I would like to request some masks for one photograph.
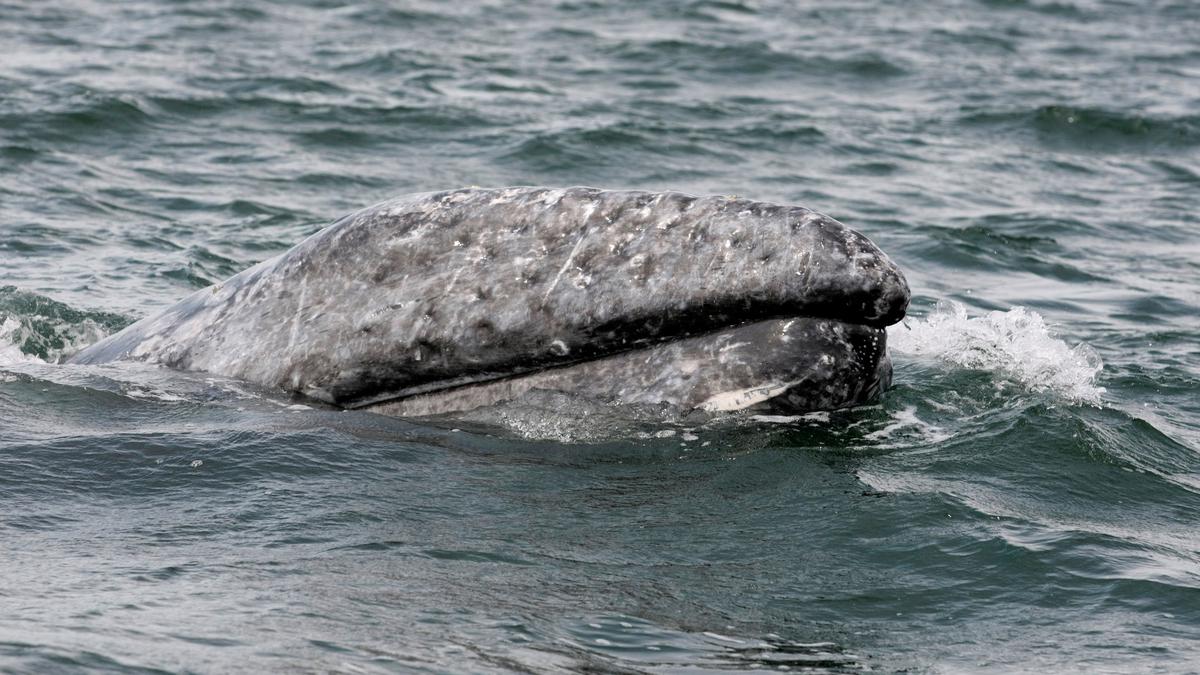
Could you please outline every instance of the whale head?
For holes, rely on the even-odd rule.
[[[214,372],[286,389],[332,404],[357,407],[585,363],[732,330],[758,322],[797,319],[868,328],[882,341],[882,328],[903,318],[910,293],[900,269],[867,238],[833,219],[808,209],[733,198],[581,188],[469,188],[397,198],[346,216],[280,256],[207,289],[77,355],[76,363],[136,357],[176,367]]]

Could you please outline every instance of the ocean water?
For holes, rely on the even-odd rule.
[[[742,0],[405,2],[168,0],[0,2],[0,672],[862,672],[1200,672],[1200,6],[1189,0],[948,0],[932,3]],[[344,213],[405,192],[506,184],[589,185],[726,194],[810,206],[865,232],[905,269],[915,295],[908,320],[890,330],[896,384],[879,405],[808,416],[698,419],[671,410],[623,410],[549,393],[452,419],[408,420],[331,410],[225,379],[129,364],[78,368],[57,363],[79,347],[288,247]]]

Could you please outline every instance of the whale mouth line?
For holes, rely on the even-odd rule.
[[[672,391],[689,391],[681,397],[687,407],[712,412],[760,408],[789,412],[811,409],[813,393],[794,395],[794,390],[819,390],[829,395],[821,401],[822,408],[852,407],[875,397],[891,382],[891,364],[886,355],[886,330],[869,324],[812,316],[785,316],[740,322],[700,333],[681,335],[617,351],[522,370],[482,372],[420,384],[340,403],[343,408],[412,416],[456,411],[511,401],[531,389],[555,390],[628,402],[660,404],[651,393],[670,379]],[[846,382],[857,385],[833,391]],[[619,374],[623,366],[627,371],[627,381]],[[639,382],[644,385],[645,392],[635,392]],[[857,377],[844,378],[849,371]]]
[[[735,323],[730,323],[700,331],[679,333],[654,340],[637,341],[628,348],[584,356],[573,360],[560,360],[549,364],[521,369],[501,371],[482,371],[463,375],[459,377],[434,380],[374,395],[365,396],[349,401],[340,401],[338,405],[347,409],[358,410],[418,396],[455,390],[460,388],[518,378],[574,367],[581,364],[634,353],[669,344],[674,342],[716,334],[767,319],[752,319]],[[831,320],[826,317],[804,316],[783,316],[776,320],[802,319]],[[859,323],[834,319],[846,323]]]
[[[626,348],[587,354],[575,359],[556,358],[553,362],[522,368],[474,371],[456,377],[440,378],[378,393],[335,401],[337,406],[347,409],[361,410],[409,398],[451,391],[462,388],[520,378],[566,369],[589,363],[648,350],[677,342],[725,333],[748,325],[771,321],[785,322],[796,321],[827,322],[883,331],[887,324],[860,318],[852,319],[830,314],[774,314],[766,312],[742,320],[710,324],[703,328],[682,331],[653,338],[636,339]],[[324,389],[315,387],[304,395],[320,401],[333,402]]]

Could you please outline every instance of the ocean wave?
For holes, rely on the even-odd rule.
[[[1084,18],[1088,16],[1087,12],[1076,4],[1067,2],[1036,2],[1032,0],[981,0],[987,6],[999,9],[1009,9],[1024,10],[1052,16],[1058,16],[1076,19]]]
[[[0,249],[20,255],[32,257],[67,255],[80,248],[88,248],[100,243],[101,239],[90,232],[49,226],[36,223],[15,224],[6,228],[0,236]]]
[[[1030,110],[968,112],[958,120],[965,125],[998,128],[1031,134],[1041,143],[1049,147],[1099,152],[1112,152],[1154,150],[1169,150],[1200,144],[1200,115],[1163,116],[1111,110],[1105,108],[1064,105],[1046,105]]]
[[[811,76],[823,78],[846,75],[867,80],[893,78],[908,74],[909,69],[895,58],[889,58],[878,53],[866,52],[844,56],[815,55],[761,41],[755,41],[732,44],[709,44],[696,40],[670,39],[659,39],[646,41],[627,41],[608,48],[612,56],[626,63],[637,64],[639,71],[654,63],[654,68],[677,68],[698,69],[715,74],[726,74],[740,77],[772,75]]]
[[[29,110],[0,115],[0,126],[41,140],[68,141],[91,143],[112,143],[115,137],[137,135],[149,129],[156,112],[138,97],[123,95],[114,96],[85,90],[61,103],[35,111]]]
[[[1009,270],[1023,274],[1036,274],[1044,278],[1073,283],[1104,282],[1105,278],[1083,269],[1065,256],[1062,247],[1052,237],[1008,234],[990,227],[973,225],[960,228],[933,227],[922,228],[930,234],[930,242],[926,246],[943,264],[959,266],[969,269]],[[929,245],[936,242],[942,244],[936,247]]]

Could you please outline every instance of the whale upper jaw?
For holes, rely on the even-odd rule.
[[[775,351],[757,345],[742,361],[712,361],[703,378],[730,371],[725,392],[796,382],[769,399],[786,399],[800,389],[834,386],[841,378],[867,384],[881,380],[870,366],[885,363],[883,327],[903,317],[909,291],[901,271],[870,241],[835,220],[803,208],[728,198],[582,188],[470,188],[396,198],[345,217],[285,253],[193,295],[74,356],[75,364],[132,358],[244,379],[344,407],[364,407],[497,381],[553,380],[565,387],[571,372],[621,371],[622,365],[672,352],[672,345],[704,345],[744,329],[767,341],[748,327],[778,321],[866,335],[881,347],[874,360],[822,342],[816,333],[792,336]],[[803,362],[805,353],[864,364],[822,380],[790,372],[784,363],[768,358],[752,369],[753,359],[789,349]],[[814,407],[838,407],[861,401],[861,396],[813,397]],[[647,395],[677,391],[660,379],[646,382]],[[705,390],[709,398],[671,394],[686,404],[703,405],[719,392]],[[682,364],[663,361],[666,372]],[[614,385],[622,398],[635,395]]]

